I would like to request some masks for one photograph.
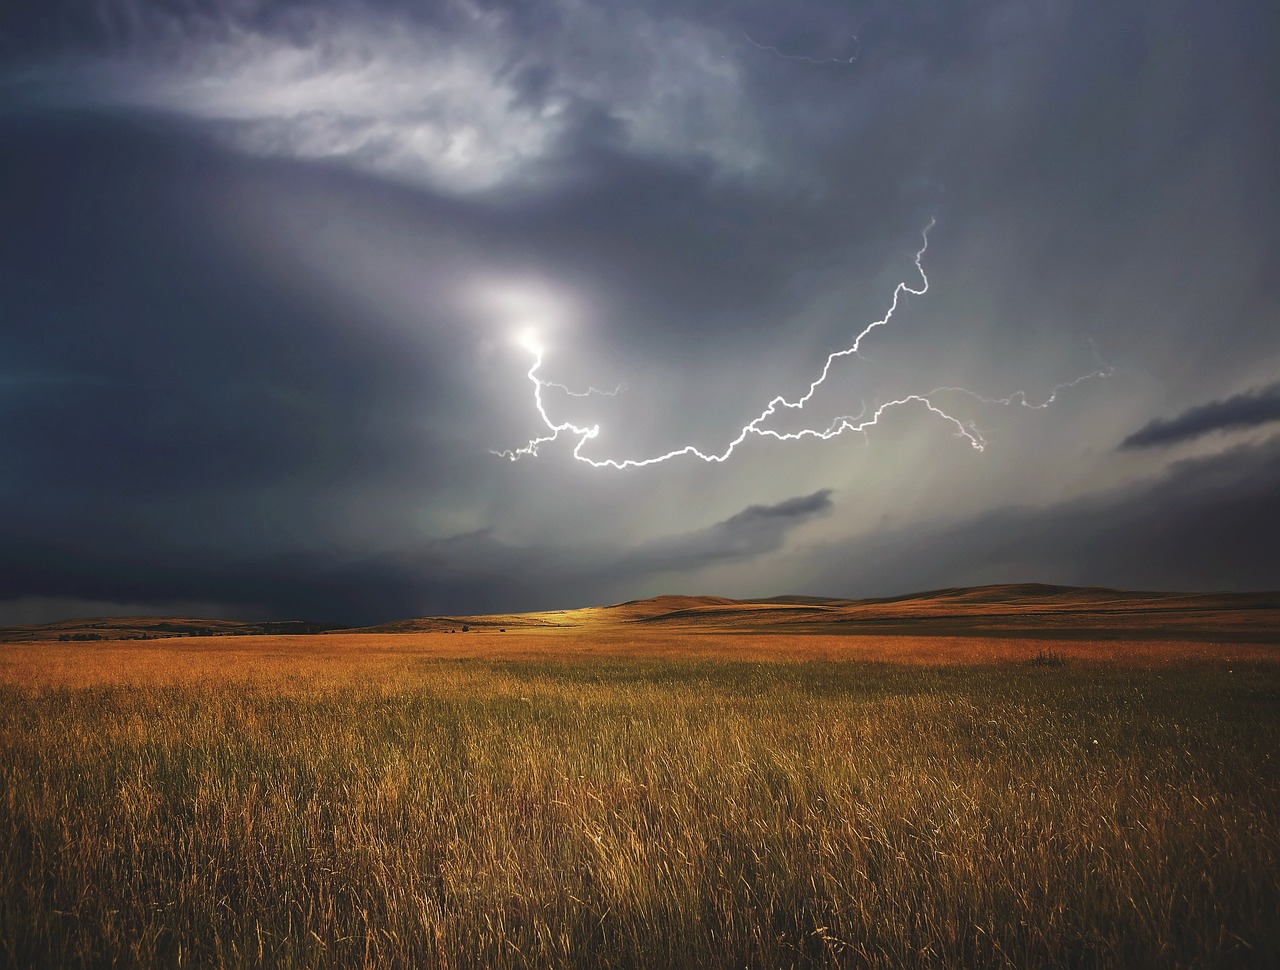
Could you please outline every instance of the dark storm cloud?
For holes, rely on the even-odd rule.
[[[331,549],[312,553],[260,553],[228,548],[185,559],[166,546],[162,536],[150,536],[151,545],[128,544],[120,534],[89,533],[60,542],[38,535],[13,536],[0,552],[0,585],[13,599],[60,598],[105,602],[184,603],[196,600],[219,604],[221,614],[245,619],[302,618],[349,624],[369,624],[418,615],[574,607],[624,598],[638,585],[655,576],[687,577],[703,567],[723,562],[746,562],[778,549],[792,530],[832,509],[828,490],[767,505],[751,506],[710,527],[624,549],[507,544],[485,531],[428,542],[419,548],[378,555],[345,556]],[[18,621],[0,609],[0,623]]]
[[[351,176],[225,154],[180,125],[72,115],[43,121],[11,117],[0,122],[0,181],[16,189],[0,196],[0,269],[4,323],[0,330],[0,444],[8,457],[1,487],[7,544],[21,549],[20,537],[41,537],[68,560],[100,563],[111,546],[144,550],[156,561],[158,589],[178,560],[255,561],[295,549],[349,543],[339,534],[394,530],[398,504],[424,493],[444,494],[475,458],[461,454],[448,429],[448,404],[465,378],[451,365],[450,310],[424,302],[419,319],[447,333],[430,347],[410,334],[378,325],[335,297],[328,281],[290,272],[280,261],[262,263],[214,215],[238,204],[244,185],[260,185],[270,199],[351,191]],[[426,265],[416,275],[426,287],[442,269]],[[22,570],[13,563],[10,586],[17,591]],[[127,593],[132,601],[149,601],[142,587]],[[435,222],[448,226],[453,216],[442,211]],[[88,586],[91,569],[75,573]]]
[[[621,559],[615,567],[620,573],[680,572],[723,561],[748,559],[780,548],[789,532],[806,521],[829,513],[833,507],[830,488],[812,494],[789,499],[773,505],[753,505],[702,531],[647,543]]]
[[[829,489],[767,505],[753,505],[713,525],[619,549],[598,545],[509,544],[486,531],[443,539],[401,557],[346,568],[351,581],[361,569],[370,573],[352,589],[380,590],[379,610],[364,615],[401,616],[426,613],[525,610],[589,605],[622,600],[657,577],[682,589],[705,567],[732,562],[745,564],[780,549],[794,530],[832,510]]]
[[[798,305],[800,293],[777,295],[802,268],[812,268],[837,242],[840,224],[828,205],[719,180],[713,167],[702,161],[635,158],[617,149],[578,145],[567,147],[579,168],[580,179],[562,192],[510,211],[511,227],[554,248],[584,279],[613,290],[654,328],[688,331],[690,318],[704,321],[706,339],[722,339],[731,318],[743,329],[765,325],[760,303],[767,300],[772,319]]]
[[[238,204],[237,190],[251,184],[270,197],[320,197],[378,189],[347,175],[283,162],[254,160],[223,152],[184,125],[147,118],[74,115],[53,120],[0,119],[0,178],[15,190],[0,197],[0,214],[7,229],[0,242],[6,305],[3,372],[58,373],[70,387],[110,387],[127,408],[132,394],[155,394],[155,419],[163,421],[168,405],[205,401],[211,418],[223,412],[238,433],[253,430],[247,414],[273,397],[281,412],[317,406],[335,409],[319,415],[328,434],[360,419],[376,400],[423,389],[421,360],[405,359],[403,342],[328,300],[323,280],[281,280],[281,266],[262,263],[216,218],[220,211]],[[455,232],[455,214],[418,195],[411,200],[445,233]],[[405,200],[393,190],[373,208],[404,208]],[[421,310],[428,321],[439,320],[440,308],[426,303]],[[427,265],[418,271],[429,282],[434,267]]]
[[[1214,401],[1191,408],[1171,418],[1154,420],[1128,436],[1121,443],[1121,448],[1139,448],[1155,446],[1166,446],[1190,440],[1217,431],[1227,431],[1253,427],[1280,420],[1280,382],[1266,387],[1255,388],[1222,400]]]
[[[243,620],[301,618],[340,623],[370,623],[406,615],[401,608],[412,602],[435,601],[433,594],[442,590],[450,602],[457,602],[456,591],[443,581],[411,573],[400,564],[341,557],[331,550],[310,556],[304,553],[254,554],[232,548],[184,556],[156,536],[128,545],[117,536],[85,533],[73,543],[55,543],[42,536],[8,541],[0,555],[0,582],[18,604],[14,612],[20,614],[25,601],[70,599],[103,603],[147,603],[157,612],[170,613],[193,601],[216,605],[217,614]],[[19,622],[0,606],[0,622]]]

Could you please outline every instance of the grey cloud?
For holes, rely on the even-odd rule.
[[[710,526],[617,549],[598,545],[561,546],[508,544],[488,530],[442,539],[420,552],[411,553],[394,568],[401,589],[407,576],[429,577],[439,594],[429,598],[437,610],[458,610],[462,608],[448,603],[466,603],[477,609],[505,610],[590,605],[630,598],[661,576],[679,585],[703,568],[733,562],[750,562],[780,549],[795,529],[832,511],[831,490],[826,489],[767,505],[752,505]],[[423,612],[421,589],[415,598],[405,597],[395,614],[402,615],[415,601]]]
[[[1178,444],[1216,431],[1228,431],[1254,427],[1280,420],[1280,382],[1265,387],[1255,388],[1233,396],[1193,407],[1171,418],[1154,420],[1126,437],[1119,447],[1128,449]]]
[[[662,539],[645,544],[620,559],[612,568],[621,573],[665,571],[679,572],[729,560],[749,559],[780,548],[789,532],[809,520],[829,513],[833,507],[830,489],[823,489],[808,495],[793,498],[771,505],[753,505],[704,530],[676,537]]]
[[[1279,435],[1256,447],[1242,447],[1217,455],[1174,463],[1158,476],[1115,491],[1047,507],[1009,507],[992,510],[962,524],[937,523],[882,531],[815,550],[809,590],[848,596],[891,595],[905,590],[1002,582],[1040,582],[1170,590],[1240,590],[1280,588],[1280,516],[1276,511],[1276,496],[1280,494],[1280,439]],[[841,576],[840,586],[833,589],[827,577]]]
[[[7,230],[0,246],[7,322],[0,373],[57,375],[57,380],[0,383],[0,403],[6,411],[0,437],[20,473],[46,487],[23,497],[42,504],[44,492],[76,488],[78,502],[107,495],[153,497],[185,488],[255,484],[309,473],[327,477],[377,456],[380,466],[407,451],[408,430],[397,416],[427,405],[448,384],[443,373],[435,381],[409,346],[368,329],[354,332],[344,314],[301,287],[283,287],[210,232],[195,213],[251,172],[217,167],[203,143],[180,132],[65,123],[48,127],[0,124],[0,179],[25,188],[0,202],[0,216]],[[71,184],[61,176],[69,158],[93,158],[93,177]],[[184,192],[183,204],[172,209],[142,201]]]
[[[173,10],[169,4],[135,0],[66,32],[75,57],[63,57],[47,86],[82,103],[170,112],[209,124],[251,153],[338,162],[363,170],[464,195],[528,182],[539,175],[554,177],[560,142],[579,120],[578,103],[608,104],[608,114],[634,149],[664,155],[714,157],[719,168],[748,170],[766,154],[742,98],[737,72],[722,61],[727,42],[720,30],[656,9],[548,3],[512,7],[466,3],[441,5],[435,17],[406,5],[372,2],[295,4],[283,15],[264,4]],[[51,19],[28,13],[9,17],[9,32],[38,36]],[[48,69],[37,60],[27,79],[38,81]]]

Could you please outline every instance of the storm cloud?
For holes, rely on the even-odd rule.
[[[1049,506],[1015,505],[991,510],[964,524],[936,521],[899,529],[885,528],[849,543],[827,544],[810,552],[815,568],[808,582],[818,589],[827,570],[845,568],[844,581],[870,595],[892,595],[895,590],[995,583],[1041,582],[1140,589],[1261,591],[1280,587],[1280,561],[1274,553],[1280,542],[1280,516],[1275,513],[1275,498],[1280,492],[1280,436],[1257,446],[1242,446],[1219,454],[1176,462],[1159,475],[1084,498]]]
[[[1121,444],[1122,448],[1135,448],[1171,445],[1194,439],[1213,432],[1250,428],[1280,420],[1280,382],[1266,387],[1252,389],[1222,400],[1214,401],[1191,408],[1172,418],[1153,420],[1125,438]]]
[[[514,545],[486,530],[442,538],[413,549],[351,558],[331,551],[250,557],[232,547],[179,562],[162,546],[130,549],[103,536],[82,544],[101,551],[68,557],[64,550],[33,536],[8,544],[0,553],[0,582],[16,602],[0,612],[0,622],[13,623],[47,618],[73,603],[132,604],[130,612],[154,610],[156,604],[200,604],[203,613],[242,618],[312,618],[349,625],[370,624],[391,618],[434,613],[534,609],[549,601],[572,605],[620,601],[630,591],[658,577],[688,576],[713,563],[750,562],[779,548],[792,530],[832,509],[828,490],[766,506],[751,506],[707,528],[656,539],[629,550],[588,543],[574,548],[536,544]],[[218,604],[241,604],[231,612]]]
[[[809,520],[829,513],[833,506],[830,489],[824,489],[810,495],[793,498],[771,505],[753,505],[706,529],[682,536],[664,538],[643,544],[621,561],[624,571],[681,572],[721,561],[752,558],[780,548],[789,532]]]

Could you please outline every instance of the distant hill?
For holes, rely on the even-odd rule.
[[[1280,642],[1280,592],[1218,593],[1135,592],[1103,588],[1018,584],[940,589],[900,596],[854,600],[790,594],[746,601],[714,596],[667,595],[603,606],[518,614],[454,615],[413,618],[344,632],[413,634],[583,629],[618,630],[635,624],[666,628],[683,635],[730,632],[877,635],[961,636],[1114,639],[1137,636],[1197,640]],[[184,618],[129,617],[88,619],[0,629],[0,641],[138,639],[167,637],[319,634],[344,629],[299,621],[252,623]]]
[[[1103,588],[1019,584],[933,590],[895,597],[851,600],[791,594],[747,601],[713,596],[665,595],[607,606],[548,612],[465,617],[430,617],[367,628],[368,632],[421,632],[469,629],[606,628],[632,624],[661,625],[690,634],[700,632],[817,633],[848,634],[1075,637],[1106,639],[1140,635],[1180,639],[1262,640],[1280,642],[1280,592],[1242,593],[1135,592]]]
[[[1139,592],[1097,588],[1020,584],[941,589],[901,596],[858,600],[823,599],[803,596],[783,596],[757,601],[734,601],[663,610],[661,597],[642,622],[759,630],[884,634],[1089,637],[1103,639],[1140,634],[1175,639],[1238,639],[1280,641],[1280,592],[1240,593]]]

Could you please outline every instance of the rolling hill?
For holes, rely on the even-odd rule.
[[[65,640],[131,640],[194,636],[311,635],[335,632],[382,634],[443,633],[469,631],[617,631],[642,627],[679,634],[718,633],[791,634],[1123,639],[1127,637],[1280,643],[1280,592],[1232,593],[1136,592],[1102,588],[1023,584],[941,589],[895,597],[853,600],[794,595],[748,600],[711,596],[667,595],[603,606],[527,613],[429,616],[346,630],[301,621],[246,623],[219,620],[138,617],[85,619],[0,629],[0,641]]]

